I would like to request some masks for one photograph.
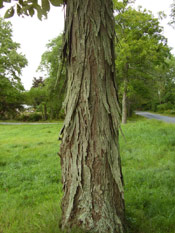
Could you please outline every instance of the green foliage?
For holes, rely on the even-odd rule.
[[[16,51],[20,48],[20,45],[12,40],[12,27],[10,22],[6,22],[2,19],[0,17],[0,74],[0,118],[8,118],[17,114],[17,109],[21,109],[21,103],[23,103],[23,95],[22,93],[24,89],[21,83],[20,77],[22,68],[23,68],[27,65],[27,61],[24,55]]]
[[[171,8],[171,12],[170,15],[171,19],[169,23],[170,25],[174,27],[175,23],[175,0],[172,0]]]
[[[156,67],[156,72],[158,75],[158,77],[156,79],[152,89],[153,91],[152,98],[152,102],[156,103],[155,104],[155,108],[154,110],[163,112],[163,111],[172,109],[175,104],[175,84],[174,80],[175,68],[175,59],[172,55],[171,58],[166,60],[167,66],[160,65]]]
[[[34,122],[41,121],[43,118],[42,114],[37,112],[33,113],[24,113],[20,114],[17,118],[17,120],[25,122]]]
[[[169,110],[174,108],[174,104],[173,106],[170,102],[166,103],[157,105],[157,111],[160,112],[164,112],[165,110]]]
[[[42,77],[38,77],[40,78],[38,79],[34,77],[33,80],[32,87],[36,88],[41,87],[45,86],[44,85],[44,81]]]
[[[42,56],[40,65],[38,69],[41,71],[45,72],[46,80],[45,78],[44,84],[44,88],[47,94],[47,111],[50,118],[57,118],[61,117],[62,118],[64,114],[62,109],[62,105],[64,98],[66,90],[66,74],[65,67],[62,62],[61,56],[62,48],[62,35],[61,35],[56,38],[50,41],[47,45],[47,49],[45,53]]]
[[[118,44],[116,46],[116,51],[117,55],[116,64],[117,75],[119,87],[119,95],[121,99],[121,97],[125,91],[127,95],[128,106],[137,108],[149,104],[154,93],[158,92],[157,88],[155,84],[158,79],[160,73],[158,71],[159,66],[162,66],[164,69],[167,65],[167,60],[170,56],[170,50],[167,45],[167,40],[162,34],[163,28],[161,27],[158,19],[153,17],[152,13],[148,11],[140,9],[136,10],[130,7],[127,2],[120,2],[117,4],[116,2],[116,14],[115,18],[116,22],[116,31],[118,40]]]
[[[61,109],[58,116],[58,119],[63,120],[65,119],[65,113],[63,109]]]
[[[173,105],[173,109],[170,109],[166,110],[163,112],[164,114],[172,116],[173,115],[174,117],[175,113],[175,109]]]
[[[54,6],[59,6],[65,1],[57,0],[50,0],[50,3]]]
[[[5,119],[14,118],[18,113],[17,111],[21,109],[22,109],[21,103],[23,102],[23,96],[21,92],[22,90],[15,86],[15,88],[12,84],[7,78],[4,78],[0,77],[0,119]]]
[[[41,78],[43,77],[33,79],[33,83],[31,89],[24,94],[26,104],[33,106],[36,112],[42,112],[42,120],[53,119],[64,119],[64,112],[62,109],[62,105],[66,89],[66,77],[65,66],[63,66],[61,58],[61,54],[62,48],[61,49],[62,41],[62,37],[61,35],[56,38],[52,40],[47,44],[47,48],[46,52],[42,55],[41,62],[38,70],[42,71],[45,75],[45,79]]]
[[[36,84],[38,83],[37,81],[34,85],[37,87],[32,87],[29,91],[25,92],[25,103],[28,105],[32,105],[36,112],[42,112],[42,118],[43,120],[47,120],[47,108],[48,94],[46,89],[43,82],[43,84]],[[28,116],[30,119],[29,115]],[[39,118],[38,120],[40,120]]]
[[[15,11],[14,12],[14,8],[12,7],[10,8],[6,11],[6,12],[4,16],[4,18],[9,18],[13,16]]]
[[[54,6],[59,6],[63,4],[64,2],[64,0],[40,0],[42,1],[35,0],[17,0],[14,5],[7,10],[4,16],[5,18],[9,18],[13,16],[15,13],[16,12],[18,16],[23,15],[31,16],[32,17],[36,12],[37,14],[37,16],[41,21],[43,17],[47,17],[47,15],[50,10],[50,4]],[[10,0],[0,0],[0,8],[2,8],[4,7],[4,3],[11,3],[14,1]]]
[[[21,48],[20,47],[20,45],[12,40],[12,26],[10,22],[7,22],[0,18],[0,45],[1,43],[0,50],[0,62],[1,60],[0,67],[0,72],[1,76],[3,76],[7,77],[12,81],[17,81],[19,80],[19,76],[21,73],[21,68],[25,67],[27,65],[27,61],[22,53],[17,53],[17,49]]]

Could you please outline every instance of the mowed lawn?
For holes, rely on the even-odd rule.
[[[59,228],[59,223],[61,214],[60,203],[62,195],[61,182],[61,171],[58,154],[59,148],[58,134],[61,127],[61,123],[56,125],[0,125],[0,233],[57,233],[62,232]],[[175,125],[163,123],[158,121],[140,119],[135,121],[131,121],[126,125],[122,127],[126,140],[121,135],[120,140],[120,147],[125,187],[126,218],[128,227],[127,233],[175,233]],[[72,232],[79,232],[76,229]]]
[[[44,233],[58,232],[58,228],[60,213],[60,200],[62,195],[61,184],[61,172],[59,160],[57,153],[59,149],[59,141],[57,140],[61,124],[57,125],[31,125],[5,126],[0,125],[0,233]]]
[[[121,137],[121,153],[123,170],[125,185],[126,217],[130,227],[128,233],[175,233],[175,124],[169,124],[154,120],[140,120],[142,121],[131,122],[123,127],[123,129],[127,143]]]

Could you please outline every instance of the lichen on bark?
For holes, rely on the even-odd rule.
[[[114,45],[115,35],[112,0],[68,0],[66,10],[66,20],[64,38],[64,55],[66,55],[68,80],[67,95],[64,103],[66,114],[64,125],[62,132],[62,142],[60,152],[62,171],[62,178],[64,195],[62,202],[62,228],[76,226],[90,231],[104,233],[122,233],[124,225],[124,206],[123,185],[118,140],[119,116],[119,107],[117,99],[117,90],[115,82],[115,68]]]

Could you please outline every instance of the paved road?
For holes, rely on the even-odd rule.
[[[135,113],[138,115],[151,119],[154,119],[170,123],[175,123],[175,117],[162,116],[162,115],[152,113],[148,112],[136,111]]]

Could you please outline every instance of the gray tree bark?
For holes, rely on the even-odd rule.
[[[115,36],[112,0],[68,0],[66,10],[66,19],[64,52],[67,59],[67,68],[68,80],[67,95],[64,103],[66,115],[64,126],[61,132],[62,136],[62,142],[60,152],[62,171],[62,179],[64,195],[62,202],[62,228],[77,226],[85,230],[102,233],[122,233],[124,228],[124,202],[123,185],[118,140],[119,114],[119,108],[117,100],[117,93],[115,81],[115,67],[114,46]]]

